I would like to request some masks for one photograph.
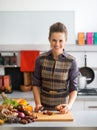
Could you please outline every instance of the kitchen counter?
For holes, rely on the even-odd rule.
[[[53,127],[53,129],[58,130],[64,130],[62,129],[70,130],[68,129],[73,130],[71,129],[76,130],[78,126],[80,128],[79,130],[83,129],[84,130],[85,127],[85,130],[96,130],[97,128],[97,113],[96,109],[95,111],[72,111],[74,110],[71,111],[74,117],[74,121],[70,121],[58,122],[36,122],[24,125],[20,124],[4,124],[0,126],[0,130],[4,130],[6,128],[8,130],[19,130],[23,129],[23,130],[27,128],[27,129],[31,129],[33,126],[34,130],[44,130],[46,128],[48,130],[50,129],[51,130],[51,127]],[[10,94],[6,94],[9,96],[7,97],[14,98],[24,98],[28,100],[30,104],[32,104],[34,107],[34,101],[32,91],[28,92],[24,92],[14,91],[14,92]],[[89,100],[87,99],[95,100],[93,99],[97,100],[97,96],[77,96],[77,100]]]
[[[33,95],[32,91],[25,92],[19,91],[14,91],[11,93],[6,95],[10,98],[24,98],[28,100],[28,101],[32,101],[34,98],[33,99]],[[1,102],[2,98],[0,95],[0,100]]]
[[[70,130],[68,129],[73,130],[71,129],[76,130],[78,126],[80,128],[79,130],[83,129],[84,130],[83,128],[85,128],[85,130],[96,130],[97,128],[97,111],[71,111],[74,117],[74,121],[67,121],[61,122],[63,121],[57,122],[38,122],[30,123],[25,125],[14,123],[16,124],[6,124],[6,123],[0,126],[0,130],[4,130],[6,128],[8,130],[18,130],[23,129],[23,130],[27,128],[27,129],[31,129],[33,128],[35,130],[45,130],[45,127],[48,130],[50,129],[51,130],[51,127],[55,127],[56,129],[57,130],[66,130],[64,129],[68,130]],[[13,98],[24,98],[28,100],[28,102],[34,106],[34,103],[32,91],[28,92],[20,92],[14,91],[13,93],[9,94],[8,93],[8,97]],[[97,97],[95,96],[77,96],[77,99],[97,99]]]
[[[7,129],[8,130],[9,127],[10,130],[12,129],[10,128],[14,128],[14,130],[18,129],[23,127],[23,129],[27,127],[32,128],[37,128],[37,129],[41,127],[41,128],[46,127],[50,128],[51,127],[56,127],[58,130],[59,126],[61,128],[69,128],[67,129],[72,128],[78,128],[76,127],[84,128],[82,127],[89,128],[96,128],[97,130],[97,111],[74,111],[72,112],[74,117],[74,121],[54,122],[35,122],[24,125],[20,124],[10,124],[12,125],[8,124],[5,124],[1,126],[0,127],[1,130],[4,128],[8,128]]]
[[[24,98],[30,101],[33,100],[34,100],[33,94],[32,91],[25,92],[19,91],[14,91],[10,94],[6,94],[9,96],[7,97],[14,98]],[[84,96],[86,95],[79,95],[78,94],[77,99],[97,99],[97,96],[95,95],[89,96],[91,95],[86,96],[88,95]],[[0,98],[1,100],[1,96]]]

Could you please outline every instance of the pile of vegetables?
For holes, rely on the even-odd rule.
[[[5,122],[8,123],[20,123],[25,124],[29,123],[34,122],[37,117],[38,116],[33,113],[33,108],[32,106],[28,104],[27,100],[23,99],[11,99],[3,92],[1,95],[3,99],[3,102],[0,106],[0,124],[4,124]]]
[[[8,98],[7,95],[6,97],[3,91],[2,96],[4,100],[3,99],[3,104],[9,105],[14,107],[12,108],[17,108],[18,104],[18,102],[16,100]]]

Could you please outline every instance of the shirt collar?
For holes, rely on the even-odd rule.
[[[68,55],[66,51],[64,49],[63,52],[61,55],[65,57],[69,56]],[[47,53],[48,56],[52,54],[52,51],[50,49]]]

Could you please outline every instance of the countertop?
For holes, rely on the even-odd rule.
[[[8,94],[7,93],[8,97],[13,98],[24,98],[30,101],[34,100],[34,99],[32,91],[25,92],[19,91],[13,91],[12,93]],[[97,99],[97,96],[88,96],[90,95],[86,96],[81,95],[83,96],[79,95],[78,94],[77,99]],[[3,99],[1,97],[0,95],[0,99]]]
[[[35,122],[24,125],[20,124],[10,124],[12,125],[8,124],[5,124],[1,126],[0,125],[0,129],[3,128],[7,128],[5,127],[9,128],[13,128],[17,129],[23,127],[23,128],[28,127],[34,128],[47,127],[53,127],[60,128],[58,127],[63,128],[73,128],[78,127],[82,128],[85,127],[89,128],[90,126],[90,128],[97,127],[97,111],[74,111],[72,112],[74,117],[74,121],[55,122]]]
[[[34,99],[32,91],[25,92],[19,91],[13,91],[12,93],[8,94],[7,93],[8,97],[13,98],[24,98],[28,100],[29,101],[35,100]],[[77,97],[78,100],[82,100],[86,99],[89,100],[87,99],[91,100],[89,99],[93,100],[91,99],[95,100],[93,99],[97,100],[97,96],[91,96],[87,95],[89,96],[85,96],[81,95],[83,96],[79,95]],[[2,99],[0,95],[0,97],[0,102]]]
[[[74,129],[72,128],[76,128],[78,127],[83,128],[85,127],[85,130],[86,130],[86,128],[88,128],[87,130],[96,130],[97,128],[97,112],[96,110],[94,111],[71,111],[74,117],[74,121],[54,122],[35,122],[24,125],[20,124],[4,124],[0,126],[0,130],[5,130],[2,128],[7,128],[7,130],[11,129],[13,130],[14,127],[14,130],[20,130],[22,128],[23,130],[27,128],[27,126],[30,130],[30,128],[34,128],[34,130],[36,129],[36,130],[40,129],[38,130],[44,130],[42,129],[46,127],[47,129],[47,130],[52,127],[56,127],[56,130],[61,130],[58,128],[61,128],[63,130],[65,128],[67,129],[65,130],[69,130],[70,127],[70,130]],[[33,95],[31,91],[29,92],[18,92],[14,91],[13,93],[9,94],[8,93],[8,97],[13,98],[26,98],[31,105],[32,103],[33,107],[34,105]],[[95,96],[88,96],[88,97],[86,96],[85,98],[88,98],[86,99],[90,98],[90,99],[92,98],[97,99],[97,97]],[[85,96],[78,96],[77,98],[81,99],[82,97],[84,100],[84,97]]]
[[[24,98],[28,100],[28,101],[32,101],[34,98],[33,99],[33,95],[32,91],[25,92],[19,91],[14,91],[11,93],[6,95],[10,98]],[[0,95],[0,100],[2,100],[2,97]]]

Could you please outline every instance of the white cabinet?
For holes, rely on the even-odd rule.
[[[76,100],[73,105],[71,109],[72,111],[79,110],[84,110],[84,101],[82,100]]]
[[[84,110],[97,110],[97,97],[92,97],[94,96],[88,97],[89,96],[85,97],[87,96],[84,97],[80,98],[82,97],[78,98],[77,99],[74,103],[71,109],[71,111]]]

